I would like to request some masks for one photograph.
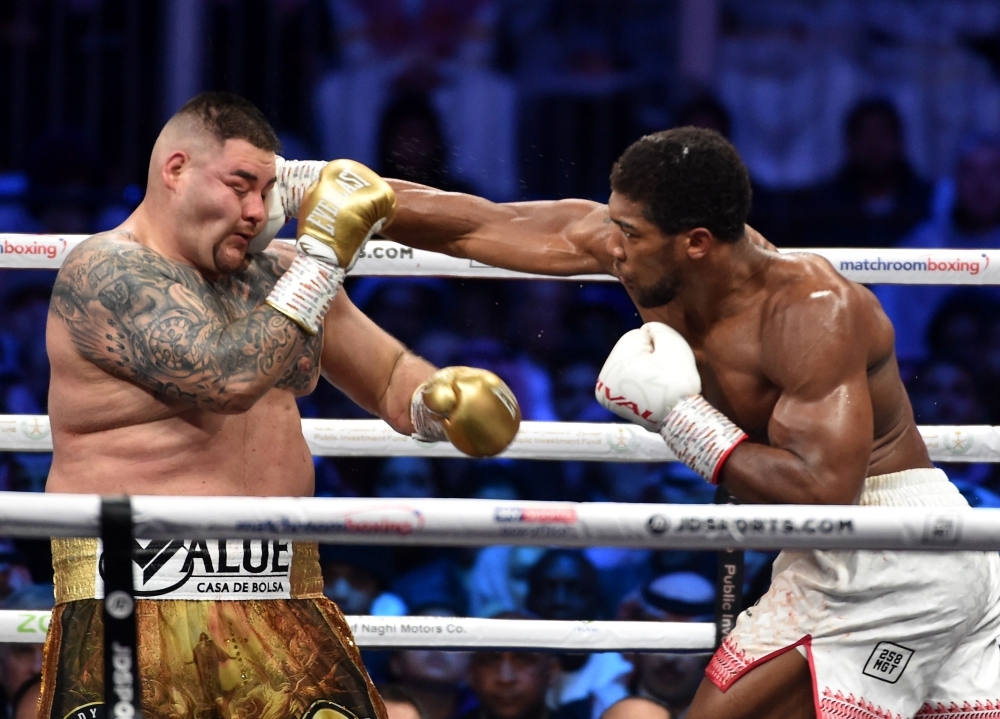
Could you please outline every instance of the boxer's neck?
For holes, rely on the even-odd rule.
[[[705,256],[690,265],[687,274],[677,298],[689,326],[696,327],[710,327],[723,318],[738,314],[754,303],[764,284],[763,273],[772,256],[752,243],[745,236],[734,243],[717,242]]]

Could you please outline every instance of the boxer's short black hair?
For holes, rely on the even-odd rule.
[[[644,207],[644,216],[666,235],[670,236],[703,226],[721,241],[735,241],[742,237],[751,204],[751,189],[748,171],[734,147],[718,132],[704,128],[681,127],[644,136],[626,149],[613,168],[611,175],[611,190]]]
[[[190,117],[198,120],[213,135],[221,142],[230,139],[242,139],[260,149],[272,152],[279,152],[282,147],[275,131],[264,115],[255,105],[245,98],[234,93],[213,91],[198,94],[183,105],[176,113],[174,117]]]

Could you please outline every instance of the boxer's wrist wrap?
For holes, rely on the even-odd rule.
[[[424,381],[414,392],[411,398],[410,411],[410,418],[415,430],[413,436],[417,439],[430,442],[443,441],[448,440],[443,423],[443,417],[434,412],[424,404],[423,393],[428,384]]]
[[[304,194],[309,188],[319,180],[321,172],[327,163],[323,161],[289,161],[285,160],[277,171],[277,181],[275,187],[279,194],[284,211],[286,221],[297,217]]]
[[[721,469],[732,450],[747,438],[746,434],[700,395],[695,395],[680,401],[667,416],[660,429],[660,434],[678,459],[715,485],[718,481]]]
[[[314,335],[318,333],[324,318],[332,303],[344,279],[345,272],[337,266],[300,254],[278,280],[266,300],[267,304],[293,321],[309,334]]]

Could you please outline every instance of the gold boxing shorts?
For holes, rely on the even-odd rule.
[[[341,612],[323,593],[316,545],[297,543],[290,546],[275,542],[174,542],[137,542],[136,572],[138,655],[143,711],[146,719],[386,719],[385,710],[361,662],[360,655]],[[57,603],[46,640],[39,719],[101,719],[105,716],[103,700],[103,629],[98,540],[52,540]],[[206,599],[175,599],[189,592],[207,594]],[[243,598],[261,592],[285,597]]]

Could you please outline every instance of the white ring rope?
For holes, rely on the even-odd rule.
[[[880,507],[845,505],[707,505],[544,502],[465,499],[408,499],[162,496],[132,496],[134,536],[151,539],[244,539],[275,538],[343,544],[393,544],[473,547],[506,544],[574,547],[619,546],[664,549],[713,550],[731,548],[774,550],[787,548],[830,549],[1000,550],[1000,509]],[[98,534],[100,497],[93,495],[0,492],[0,536],[45,537],[92,537]]]
[[[808,252],[824,256],[848,279],[867,284],[1000,285],[1000,251],[988,250],[839,248],[783,249],[787,252]],[[432,276],[492,279],[505,278],[522,279],[542,276],[497,269],[484,264],[428,251],[411,249],[391,241],[373,240],[368,244],[351,272],[352,276]],[[48,235],[0,234],[0,268],[35,268],[58,269],[69,251],[88,236],[82,235]],[[608,275],[578,275],[573,277],[555,278],[577,281],[617,281]]]
[[[517,649],[577,651],[713,651],[715,638],[715,625],[711,623],[596,621],[505,620],[472,618],[411,616],[395,617],[371,616],[345,616],[357,645],[364,649]],[[51,614],[47,611],[0,610],[0,643],[42,643],[47,633]]]
[[[630,424],[607,423],[531,422],[525,421],[508,449],[499,456],[511,459],[633,462],[668,462],[676,459],[659,435]],[[379,457],[412,456],[435,458],[461,458],[466,457],[447,442],[426,443],[396,432],[382,420],[327,420],[303,419],[302,430],[313,455],[328,457]],[[1000,427],[983,425],[965,426],[923,426],[918,428],[928,448],[932,461],[1000,463]],[[0,415],[0,451],[27,452],[52,452],[51,432],[48,417],[44,415]]]

